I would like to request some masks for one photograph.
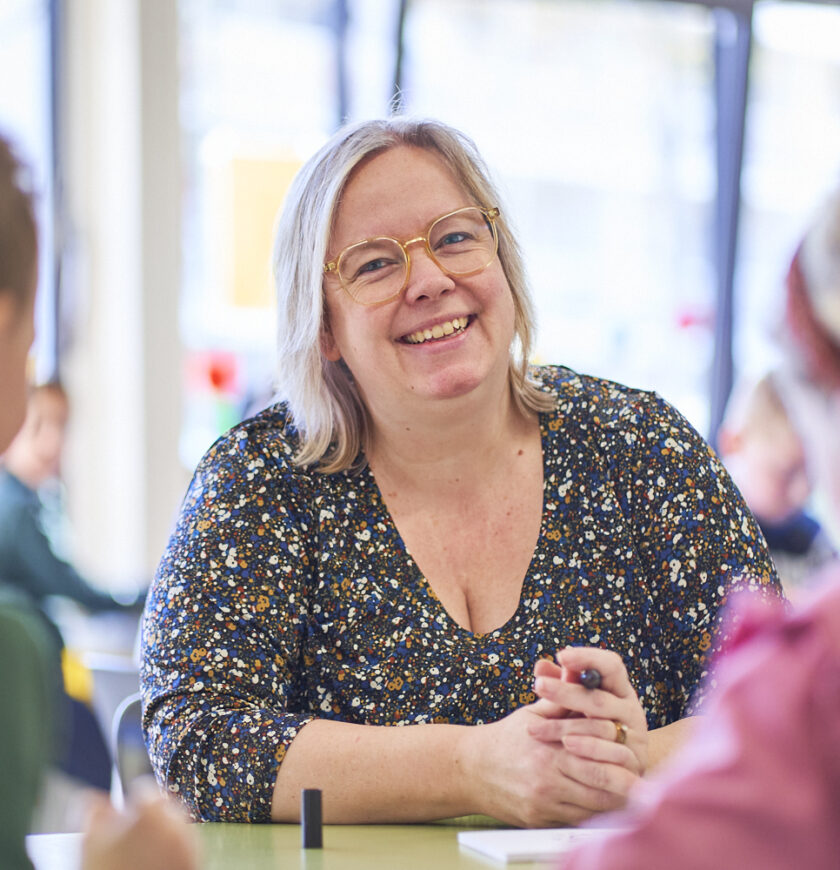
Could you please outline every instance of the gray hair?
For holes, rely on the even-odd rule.
[[[836,187],[822,204],[812,225],[806,234],[801,247],[801,268],[809,298],[819,323],[828,332],[835,343],[840,344],[840,187]]]
[[[475,204],[484,207],[499,206],[499,194],[474,143],[462,133],[435,120],[396,117],[348,125],[338,131],[300,170],[290,188],[274,235],[273,270],[278,306],[278,353],[277,396],[286,402],[292,420],[300,436],[300,449],[294,460],[299,465],[316,465],[321,472],[332,473],[355,467],[370,435],[370,419],[346,364],[325,359],[319,346],[325,315],[323,296],[323,268],[338,203],[352,172],[365,158],[403,144],[435,152]],[[511,348],[509,379],[514,400],[521,410],[538,411],[554,408],[554,397],[540,389],[527,373],[534,332],[534,315],[521,252],[502,211],[496,223],[499,237],[499,258],[513,296],[515,338]]]

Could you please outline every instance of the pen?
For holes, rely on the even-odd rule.
[[[579,681],[586,689],[595,689],[600,687],[601,683],[601,674],[597,669],[591,668],[581,670]]]

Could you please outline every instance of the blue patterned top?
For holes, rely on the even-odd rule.
[[[557,367],[540,367],[533,373],[558,399],[556,411],[540,415],[544,468],[543,521],[516,612],[503,626],[484,635],[467,631],[450,618],[405,548],[369,469],[326,475],[292,464],[298,438],[283,404],[267,409],[221,437],[200,462],[148,599],[144,623],[142,672],[147,742],[159,781],[179,795],[195,817],[210,820],[267,821],[279,765],[298,730],[314,717],[380,725],[447,723],[476,724],[495,720],[532,701],[533,663],[566,645],[595,645],[616,650],[623,658],[653,728],[689,714],[702,700],[700,682],[721,639],[714,632],[718,610],[734,586],[759,586],[773,596],[781,592],[761,534],[719,461],[694,429],[660,397]]]

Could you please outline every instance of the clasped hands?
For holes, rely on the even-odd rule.
[[[536,663],[534,687],[538,700],[489,725],[490,751],[496,763],[488,766],[490,814],[508,823],[530,827],[578,824],[596,813],[623,807],[630,789],[647,768],[648,734],[645,715],[619,655],[598,648],[568,647],[557,653],[555,662],[543,658]],[[601,688],[587,689],[577,681],[581,670],[595,667],[601,674]]]

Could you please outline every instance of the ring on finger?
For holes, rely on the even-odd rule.
[[[625,744],[627,739],[627,726],[623,723],[614,719],[613,724],[615,725],[616,733],[614,738],[616,743]]]

